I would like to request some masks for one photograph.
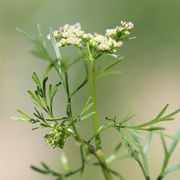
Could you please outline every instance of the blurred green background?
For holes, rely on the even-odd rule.
[[[49,178],[37,174],[31,171],[29,167],[32,164],[38,165],[42,160],[61,172],[60,157],[62,151],[56,150],[54,151],[43,143],[43,132],[36,131],[32,133],[31,126],[10,120],[11,116],[17,115],[16,109],[21,107],[28,112],[32,112],[32,103],[26,91],[34,87],[31,78],[32,71],[36,71],[40,74],[43,74],[43,69],[47,64],[31,56],[28,52],[32,47],[30,43],[17,34],[15,28],[18,27],[32,34],[36,34],[36,23],[39,22],[44,32],[47,33],[50,26],[55,29],[66,23],[70,23],[80,22],[82,26],[86,31],[104,33],[105,29],[119,25],[121,19],[134,22],[135,26],[133,33],[138,39],[126,43],[120,51],[121,55],[125,56],[125,60],[117,67],[123,71],[122,76],[102,78],[97,80],[98,109],[101,117],[117,115],[121,117],[131,111],[135,112],[136,116],[134,122],[143,122],[153,117],[166,103],[170,103],[169,112],[180,106],[180,0],[174,0],[90,0],[28,0],[0,0],[0,107],[0,179],[5,180],[48,180]],[[163,158],[163,152],[160,143],[159,137],[155,134],[150,149],[149,154],[150,171],[152,175],[152,179],[155,179],[160,170]],[[111,166],[123,174],[127,180],[143,180],[142,174],[134,161],[128,159],[116,163]],[[73,168],[79,165],[79,155],[78,148],[68,140],[66,148],[67,154],[70,158],[70,163]],[[103,134],[105,150],[108,155],[112,149],[120,140],[118,134],[109,134],[109,131]],[[89,180],[94,179],[99,180],[103,179],[101,172],[98,168],[88,168],[85,173],[84,179]],[[82,94],[75,97],[73,101],[75,107],[74,111],[78,112],[88,95],[87,87],[82,90]],[[173,134],[180,125],[180,114],[174,122],[164,124],[167,128],[168,133]],[[73,72],[72,82],[75,82],[83,76],[79,72],[81,67],[76,66]],[[56,104],[57,113],[61,112],[63,107],[64,99],[57,97]],[[90,123],[87,122],[82,125],[82,132],[86,137],[90,132]],[[178,147],[170,163],[180,162],[180,148]],[[180,172],[176,172],[166,177],[165,180],[180,180]]]

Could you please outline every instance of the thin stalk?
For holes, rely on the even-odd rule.
[[[69,90],[69,88],[68,75],[66,71],[65,73],[65,81],[66,87],[65,85],[68,100],[69,108],[69,118],[72,125],[73,130],[76,136],[77,136],[77,140],[82,143],[83,146],[84,143],[79,134],[73,121],[72,107],[71,98]]]
[[[95,85],[95,60],[92,55],[90,49],[87,50],[89,50],[89,54],[88,56],[90,63],[90,77],[91,95],[92,100],[93,106],[92,104],[92,109],[94,113],[93,118],[93,125],[94,133],[96,133],[99,127],[98,115],[97,111],[96,102]],[[96,145],[97,150],[96,155],[95,155],[99,162],[105,178],[107,180],[112,180],[111,172],[110,171],[106,163],[103,152],[102,153],[102,148],[100,135],[96,135],[95,139]]]
[[[165,158],[164,163],[163,161],[163,166],[160,174],[158,178],[156,179],[158,180],[162,180],[164,177],[164,173],[168,164],[170,158],[169,153]]]
[[[150,180],[148,168],[148,165],[147,158],[144,153],[142,153],[142,157],[144,164],[144,172],[145,174],[144,175],[146,180]]]
[[[140,160],[135,157],[134,157],[136,161],[140,167],[146,180],[149,180],[150,179],[146,174],[145,170]]]

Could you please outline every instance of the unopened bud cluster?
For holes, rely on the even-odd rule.
[[[54,125],[54,126],[51,132],[47,134],[46,134],[44,138],[46,139],[46,144],[51,144],[54,149],[56,147],[63,148],[66,141],[66,139],[69,135],[68,128],[65,124],[61,123],[62,124],[58,124]]]
[[[133,29],[134,25],[130,22],[127,22],[121,21],[121,25],[116,27],[115,29],[107,29],[105,35],[103,35],[95,33],[93,34],[89,33],[85,33],[81,28],[80,22],[73,25],[69,25],[67,24],[62,27],[57,31],[53,31],[55,32],[53,34],[56,39],[58,48],[59,47],[63,47],[69,45],[75,46],[79,48],[87,48],[87,46],[91,48],[94,52],[103,53],[115,54],[117,50],[117,48],[121,47],[123,44],[122,40],[124,40],[122,39],[131,33],[129,32]],[[47,39],[51,39],[50,35],[48,35]]]

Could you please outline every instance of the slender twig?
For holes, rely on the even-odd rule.
[[[79,143],[80,141],[83,145],[84,143],[76,128],[75,123],[73,121],[72,109],[71,98],[69,90],[69,88],[68,75],[66,71],[65,74],[65,78],[66,90],[68,101],[68,107],[67,107],[69,111],[67,115],[68,115],[73,128],[75,135],[76,133],[77,138],[79,141]]]

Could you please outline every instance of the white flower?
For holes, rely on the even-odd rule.
[[[58,36],[58,31],[54,31],[53,34],[55,37]],[[48,40],[52,39],[51,38],[50,34],[48,34],[47,37]]]
[[[132,22],[128,22],[126,25],[128,30],[130,30],[134,28],[134,24]]]
[[[82,39],[86,41],[87,39],[88,41],[93,38],[93,35],[90,33],[85,33],[82,35]]]
[[[116,35],[117,31],[116,33],[116,29],[107,29],[106,32],[106,36],[112,36]]]
[[[126,21],[121,21],[121,26],[125,26],[126,25]]]
[[[113,45],[117,48],[118,48],[122,46],[123,44],[123,42],[121,41],[117,42]]]

